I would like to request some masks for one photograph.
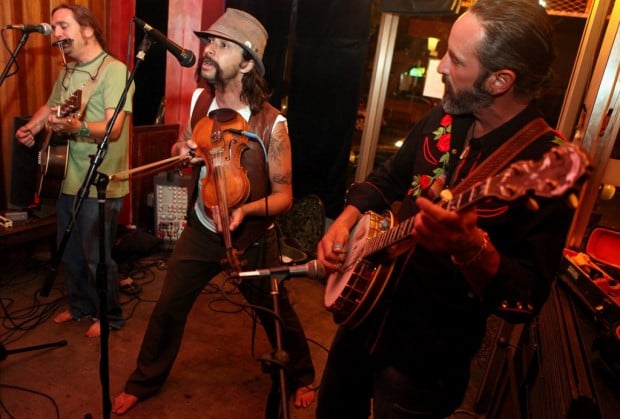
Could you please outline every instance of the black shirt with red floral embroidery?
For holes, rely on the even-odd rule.
[[[392,363],[407,367],[413,352],[427,359],[450,359],[456,364],[466,363],[482,343],[488,315],[493,313],[511,322],[527,322],[540,310],[548,294],[550,285],[556,274],[574,211],[563,198],[536,198],[540,208],[536,211],[529,210],[524,199],[508,202],[489,199],[477,203],[478,225],[488,233],[493,244],[501,255],[500,269],[482,296],[475,295],[459,269],[446,254],[434,254],[418,245],[405,263],[405,256],[398,259],[395,272],[402,273],[397,281],[391,278],[396,288],[386,292],[385,301],[388,313],[376,354]],[[456,185],[474,168],[521,128],[533,119],[542,116],[532,105],[504,125],[480,138],[474,138],[466,149],[465,140],[473,122],[472,116],[447,116],[440,107],[435,108],[412,128],[401,148],[394,156],[370,174],[365,181],[350,186],[345,201],[363,211],[381,212],[401,201],[397,219],[404,220],[416,214],[415,199],[419,196],[436,197],[442,188]],[[558,133],[547,133],[520,152],[515,160],[539,160],[548,150],[562,142]],[[380,310],[375,310],[368,322],[372,325],[372,316],[380,316]]]

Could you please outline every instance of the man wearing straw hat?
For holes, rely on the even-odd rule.
[[[192,136],[198,123],[225,109],[243,117],[257,139],[249,142],[249,149],[244,152],[242,163],[247,170],[252,189],[248,200],[233,209],[230,215],[230,231],[249,231],[252,239],[236,247],[247,263],[244,270],[280,265],[277,231],[273,226],[274,217],[288,210],[292,204],[292,170],[290,141],[284,116],[269,104],[262,59],[268,35],[261,23],[248,13],[229,8],[208,30],[194,33],[205,42],[203,59],[197,75],[208,83],[208,87],[196,89],[192,97],[190,119],[180,139],[172,148],[172,155],[184,155],[197,148],[198,138]],[[114,399],[113,412],[121,416],[140,401],[157,393],[169,375],[179,350],[186,321],[192,306],[210,280],[223,271],[222,261],[227,253],[218,227],[220,221],[203,202],[202,194],[198,193],[186,227],[175,245],[161,294],[149,321],[135,369],[128,379],[123,392]],[[314,400],[313,383],[315,372],[304,332],[287,296],[285,287],[281,287],[279,302],[282,325],[282,347],[290,356],[286,371],[287,394],[292,393],[295,407],[308,407]],[[240,282],[238,288],[259,318],[272,345],[276,346],[276,338],[270,278]],[[277,417],[281,398],[278,375],[273,373],[273,383],[266,411],[266,417]],[[203,165],[199,170],[198,189],[207,173]],[[191,160],[197,166],[200,156]]]

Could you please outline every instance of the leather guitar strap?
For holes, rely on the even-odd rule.
[[[100,77],[95,78],[97,79],[92,79],[84,84],[82,88],[80,110],[80,118],[82,121],[85,116],[85,111],[91,96],[100,78]],[[98,71],[99,74],[103,74],[103,71],[107,65],[112,60],[107,60],[108,56],[107,54],[103,57],[103,61]]]
[[[478,166],[462,181],[450,190],[455,196],[468,190],[476,184],[485,180],[496,173],[501,169],[511,163],[516,156],[529,145],[546,133],[553,131],[543,118],[539,117],[531,121],[519,130]]]

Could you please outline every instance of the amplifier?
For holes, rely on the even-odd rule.
[[[154,225],[154,231],[156,236],[168,243],[176,241],[185,227],[190,196],[193,187],[191,179],[191,175],[186,175],[182,173],[173,171],[161,172],[154,176],[154,206],[155,210]]]

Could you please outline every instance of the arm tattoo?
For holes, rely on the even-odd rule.
[[[283,124],[278,124],[273,132],[269,145],[268,157],[270,166],[275,167],[279,167],[282,159],[282,153],[290,150],[290,140]],[[290,173],[273,173],[270,180],[274,183],[283,184],[290,184],[292,180]]]
[[[290,178],[290,176],[289,176],[276,175],[272,177],[272,181],[273,183],[284,184],[289,184],[291,183]]]

